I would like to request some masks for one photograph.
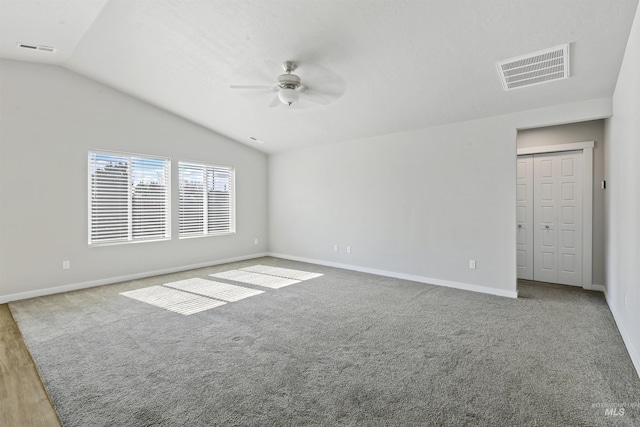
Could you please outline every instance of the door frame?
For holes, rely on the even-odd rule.
[[[522,148],[517,148],[517,155],[539,154],[581,150],[583,154],[583,231],[583,246],[582,251],[583,255],[582,274],[582,288],[589,290],[593,289],[592,278],[592,256],[593,234],[592,228],[593,214],[593,149],[595,145],[595,141],[578,142],[534,147]]]

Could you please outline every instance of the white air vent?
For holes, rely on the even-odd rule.
[[[22,43],[17,43],[17,47],[22,49],[29,50],[45,52],[54,53],[56,52],[56,49],[52,47],[47,46],[35,45],[26,44]]]
[[[497,67],[504,89],[509,90],[567,78],[570,76],[569,61],[569,44],[567,44],[498,62]]]

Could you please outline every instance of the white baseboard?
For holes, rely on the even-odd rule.
[[[78,283],[18,293],[7,295],[0,295],[0,304],[31,298],[77,290],[138,279],[200,268],[257,258],[267,256],[267,252],[248,255],[195,264],[181,266],[158,270],[113,277]]]
[[[604,285],[592,284],[591,289],[592,290],[601,292],[605,293],[605,287]]]
[[[277,253],[268,253],[269,256],[320,265],[367,273],[406,280],[452,288],[488,294],[505,297],[517,298],[517,291],[512,291],[496,289],[477,285],[450,281],[389,271],[338,263],[334,262],[307,258]]]
[[[604,288],[605,299],[609,307],[622,338],[636,371],[639,379],[640,377],[640,354],[635,348],[630,338],[625,329],[624,324],[620,320],[618,316],[614,305],[610,299],[606,290]]]

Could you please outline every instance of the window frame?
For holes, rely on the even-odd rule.
[[[235,165],[228,165],[208,163],[202,161],[181,160],[177,161],[178,175],[178,239],[186,239],[232,235],[236,233],[236,195],[237,189]],[[205,203],[202,216],[203,228],[207,228],[207,232],[197,233],[198,232],[184,233],[181,230],[182,226],[181,222],[182,194],[182,190],[181,171],[183,166],[199,167],[203,169],[204,183],[203,190],[203,199]],[[229,220],[230,224],[228,230],[219,232],[212,232],[208,231],[208,221],[210,208],[206,190],[208,185],[207,177],[209,168],[210,170],[219,169],[224,170],[230,174],[229,207]]]
[[[172,236],[172,232],[171,227],[172,223],[171,210],[172,212],[171,191],[172,184],[171,175],[172,163],[170,157],[146,154],[96,149],[89,149],[87,153],[87,181],[88,193],[87,208],[88,230],[87,241],[89,247],[112,246],[171,240]],[[127,238],[103,240],[96,240],[92,229],[94,224],[93,217],[94,210],[93,197],[93,193],[94,189],[92,180],[92,176],[94,161],[93,156],[109,156],[127,159],[127,178],[128,182],[127,195]],[[133,182],[135,170],[132,170],[132,159],[140,159],[143,161],[163,161],[164,185],[164,232],[162,236],[144,237],[135,237],[133,203],[134,194],[133,189]]]

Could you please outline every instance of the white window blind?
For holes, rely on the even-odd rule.
[[[179,162],[179,237],[191,237],[235,232],[234,181],[234,167],[196,164],[192,163]]]
[[[136,241],[170,239],[170,192],[169,188],[170,160],[166,158],[91,151],[89,157],[89,244],[123,243]]]

